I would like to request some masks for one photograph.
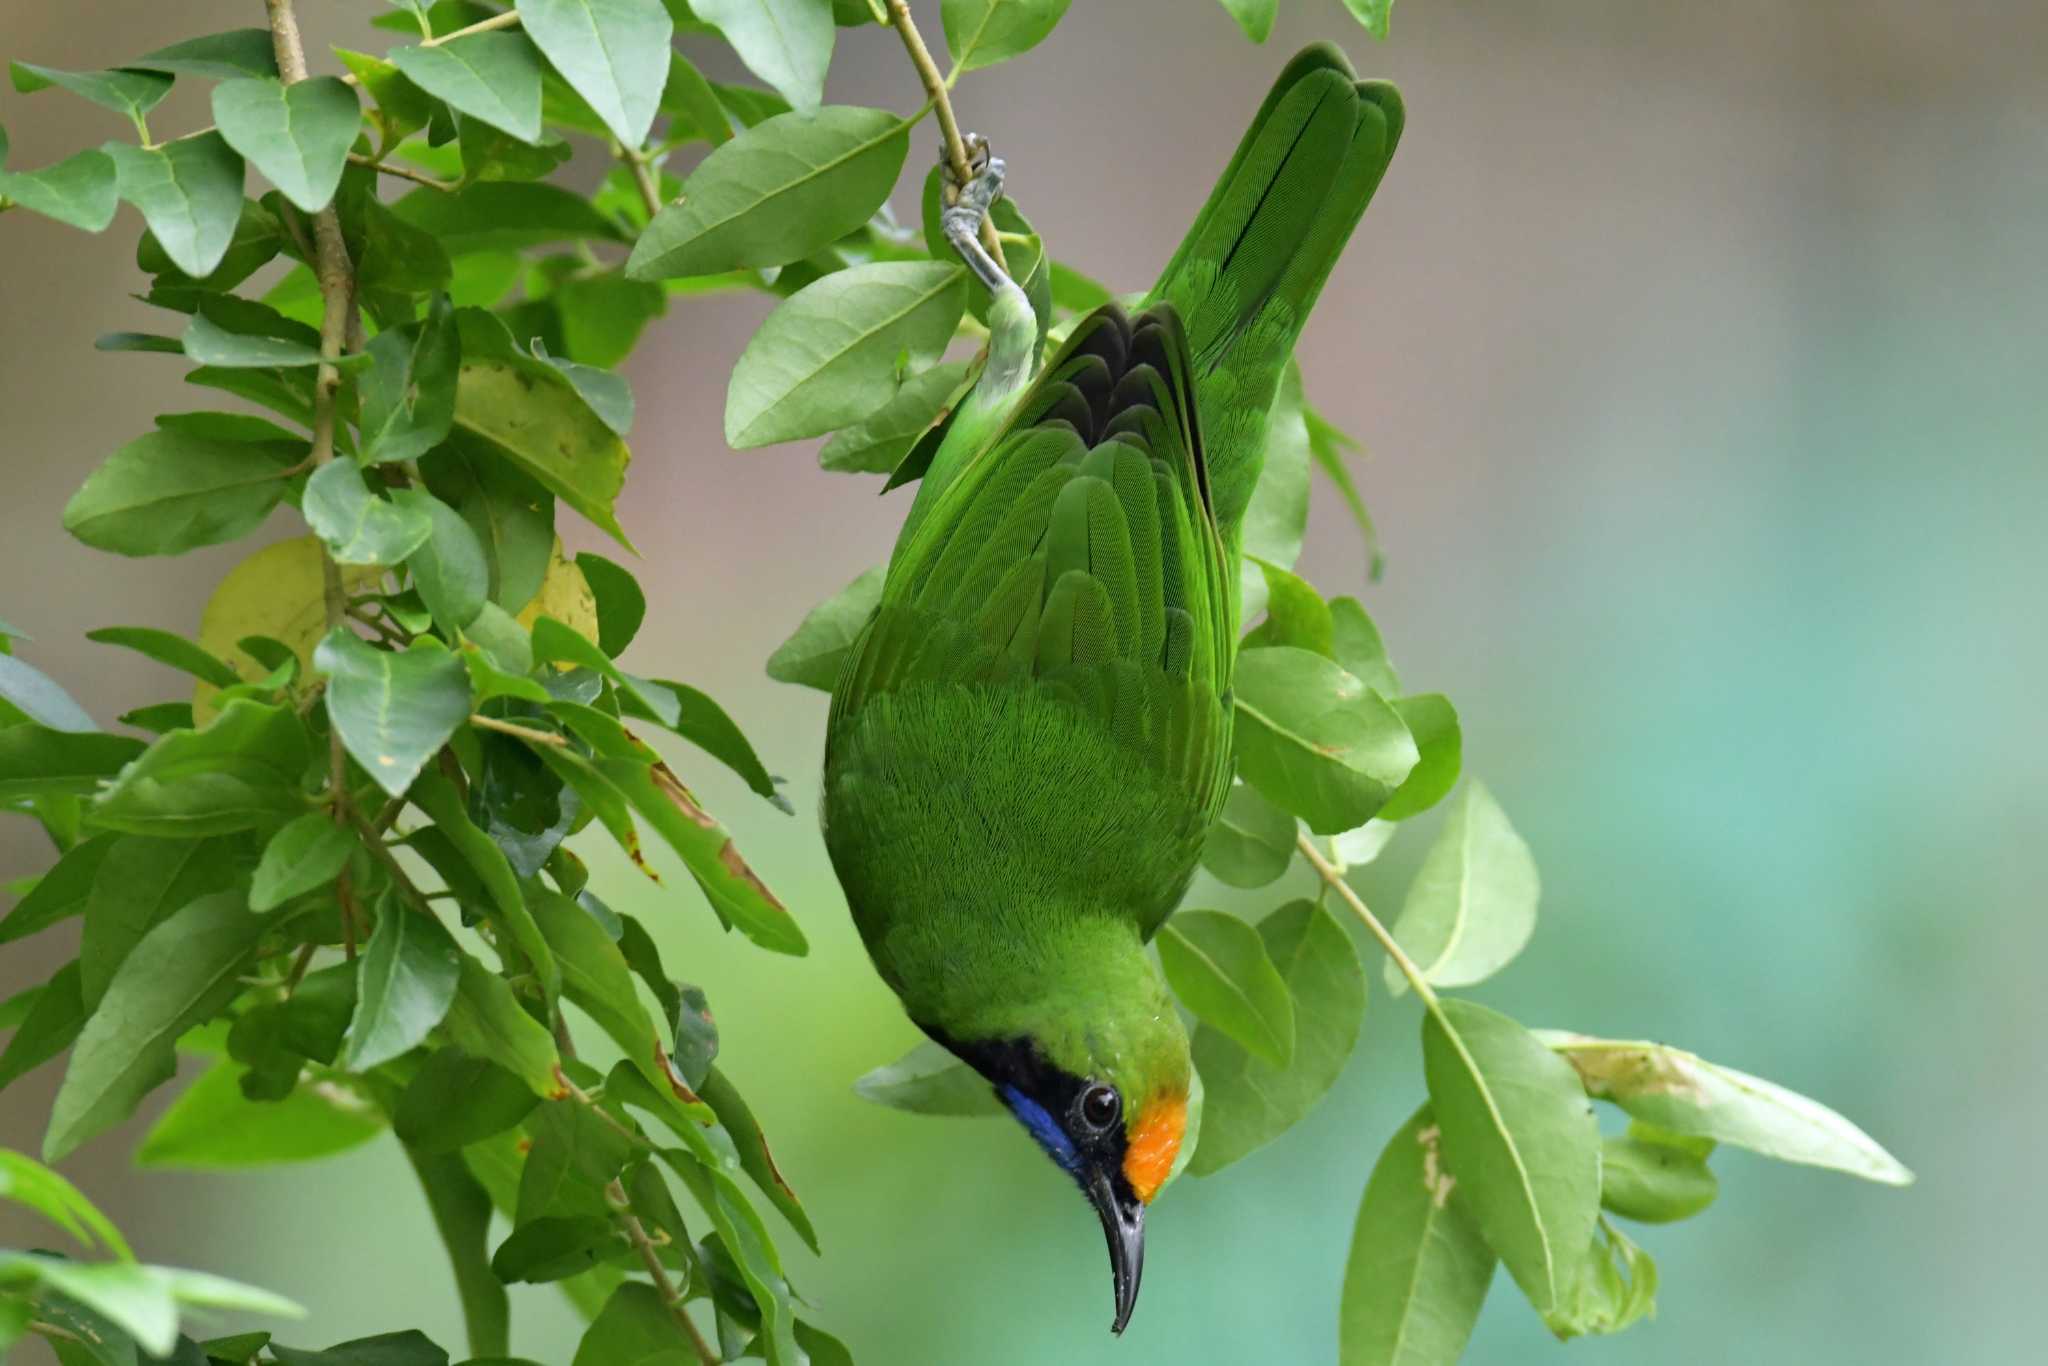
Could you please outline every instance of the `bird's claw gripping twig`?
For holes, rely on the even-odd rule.
[[[968,265],[993,292],[1009,282],[1007,276],[983,248],[977,237],[993,204],[1003,196],[1007,169],[1002,159],[994,156],[986,139],[969,133],[964,140],[968,143],[974,174],[964,185],[957,183],[950,161],[942,151],[941,161],[947,181],[955,188],[954,200],[941,211],[941,225],[946,237]]]

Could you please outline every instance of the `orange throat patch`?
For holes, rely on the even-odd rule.
[[[1170,1174],[1184,1135],[1187,1116],[1186,1097],[1169,1095],[1156,1098],[1144,1108],[1130,1132],[1124,1163],[1124,1173],[1133,1191],[1141,1201],[1149,1203]]]

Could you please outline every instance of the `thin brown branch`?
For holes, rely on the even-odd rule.
[[[699,1360],[707,1366],[717,1366],[723,1359],[706,1341],[689,1315],[682,1296],[660,1258],[658,1249],[631,1210],[622,1185],[614,1178],[606,1188],[606,1195],[614,1210],[614,1216],[650,1275],[670,1317],[688,1338]]]
[[[313,399],[313,433],[310,459],[316,467],[326,464],[334,455],[340,373],[337,364],[353,329],[355,279],[336,211],[331,203],[313,218],[314,265],[323,300],[320,357]],[[308,73],[302,40],[291,0],[265,0],[280,79],[288,85],[307,79]],[[347,757],[340,730],[330,722],[329,766],[336,823],[345,825],[353,816],[347,788]],[[329,633],[343,625],[347,596],[340,569],[330,554],[321,554],[325,624]],[[345,945],[351,959],[355,952],[355,928],[348,873],[345,869],[336,883],[343,914]]]
[[[445,193],[451,193],[458,188],[456,183],[438,179],[418,170],[403,165],[390,163],[355,153],[349,153],[348,160],[351,164],[367,167],[379,173],[409,181]]]
[[[516,26],[520,23],[520,15],[515,11],[507,11],[437,37],[423,39],[419,45],[423,47],[435,47],[463,37],[504,28]]]
[[[953,186],[964,184],[973,177],[973,167],[951,103],[948,87],[924,42],[909,8],[908,0],[888,0],[888,11],[891,25],[898,33],[938,118],[952,182],[947,188],[948,203],[952,202]],[[982,240],[990,255],[1007,275],[1008,269],[1002,245],[991,217],[984,217],[981,227]]]
[[[520,739],[529,743],[549,745],[555,747],[566,747],[569,742],[564,736],[519,725],[481,714],[472,714],[469,719],[472,725]]]

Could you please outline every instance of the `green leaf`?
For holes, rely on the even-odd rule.
[[[490,1258],[489,1270],[494,1279],[508,1284],[558,1281],[590,1270],[606,1257],[624,1251],[624,1241],[615,1220],[602,1214],[543,1216],[521,1221]]]
[[[301,507],[309,527],[322,538],[334,560],[342,565],[399,565],[428,540],[433,531],[433,518],[424,509],[380,498],[371,492],[358,468],[350,461],[333,460],[320,467],[307,482]]]
[[[808,951],[804,934],[784,904],[770,891],[739,854],[731,836],[663,766],[632,759],[597,758],[590,766],[625,797],[637,814],[655,829],[682,859],[715,911],[757,944],[774,951],[800,956]]]
[[[168,94],[173,84],[172,78],[157,72],[121,69],[93,72],[72,72],[14,60],[11,64],[11,78],[16,91],[26,94],[56,86],[138,122]]]
[[[88,793],[143,751],[143,745],[130,737],[57,731],[30,722],[0,728],[0,800],[70,793]]]
[[[672,1085],[657,1030],[638,995],[624,957],[594,918],[575,902],[557,893],[541,893],[534,898],[534,915],[562,971],[563,993],[603,1029],[634,1067],[656,1088]]]
[[[65,1157],[88,1139],[125,1120],[143,1096],[174,1074],[174,1041],[186,1030],[222,1009],[240,989],[239,975],[266,922],[248,912],[243,895],[228,891],[194,901],[151,930],[125,962],[77,1040],[65,1079],[54,1101],[44,1150],[47,1161]]]
[[[113,843],[100,863],[84,912],[80,954],[81,999],[88,1010],[96,1008],[121,966],[152,928],[196,899],[214,893],[241,890],[248,876],[248,844],[237,838],[195,839],[160,839],[126,835]]]
[[[1250,40],[1262,44],[1270,34],[1277,12],[1279,0],[1219,0],[1224,8],[1239,25]]]
[[[235,234],[242,210],[243,162],[216,131],[146,149],[110,142],[102,148],[115,162],[119,196],[140,211],[159,244],[180,270],[195,278],[207,277],[220,264]]]
[[[1376,814],[1419,761],[1417,745],[1392,707],[1332,661],[1298,648],[1282,646],[1245,650],[1240,654],[1233,683],[1237,713],[1236,755],[1243,778],[1276,804],[1302,818],[1318,834],[1354,829]]]
[[[977,373],[964,363],[942,363],[908,377],[883,406],[866,418],[835,433],[819,452],[820,467],[833,471],[884,474],[894,472],[918,441],[952,411]]]
[[[400,508],[425,514],[432,528],[429,536],[406,560],[414,585],[438,624],[451,633],[472,626],[486,603],[491,570],[482,545],[468,522],[455,510],[422,489],[399,489],[392,492],[392,499]]]
[[[79,963],[73,962],[58,970],[45,985],[0,1056],[0,1089],[61,1053],[77,1038],[88,1016],[81,996]]]
[[[453,258],[472,253],[514,250],[558,242],[627,240],[623,229],[582,197],[552,184],[515,182],[481,182],[451,193],[425,187],[404,197],[391,206],[398,218],[433,235]]]
[[[539,1102],[535,1093],[518,1077],[487,1059],[472,1056],[458,1047],[446,1047],[431,1053],[400,1097],[393,1118],[393,1129],[410,1150],[426,1154],[448,1154],[517,1126]]]
[[[476,874],[490,900],[489,908],[475,907],[497,921],[499,952],[513,963],[523,956],[550,1004],[560,988],[560,974],[553,955],[525,903],[516,877],[500,846],[471,821],[453,785],[439,774],[427,773],[415,786],[409,799],[435,823],[439,834]]]
[[[323,358],[318,348],[309,342],[229,330],[202,312],[193,318],[181,338],[181,345],[185,354],[201,365],[228,369],[249,368],[260,369],[312,367],[321,363]]]
[[[878,565],[864,572],[842,591],[810,611],[792,636],[775,649],[767,661],[766,672],[773,680],[831,691],[836,684],[841,667],[853,643],[880,601],[886,567]]]
[[[457,993],[445,1019],[454,1042],[473,1057],[489,1061],[518,1077],[536,1096],[552,1099],[561,1089],[554,1073],[561,1062],[551,1033],[520,1006],[510,987],[476,960],[464,954]]]
[[[1291,570],[1298,560],[1306,533],[1310,478],[1310,459],[1298,372],[1284,370],[1267,426],[1264,463],[1243,521],[1243,544],[1245,555]]]
[[[998,64],[1033,48],[1045,39],[1064,15],[1072,0],[944,0],[940,10],[948,48],[959,70],[970,71]]]
[[[349,69],[357,84],[370,95],[376,106],[369,119],[377,127],[380,151],[395,148],[409,135],[427,126],[437,106],[434,100],[403,75],[393,63],[369,54],[336,47],[333,51]]]
[[[209,651],[175,634],[149,627],[105,627],[86,633],[86,640],[131,649],[151,659],[218,687],[235,686],[244,680],[238,674]]]
[[[1654,1314],[1658,1275],[1654,1260],[1604,1218],[1574,1271],[1567,1301],[1544,1319],[1556,1335],[1565,1339],[1578,1335],[1617,1333]]]
[[[256,1102],[246,1098],[241,1085],[244,1068],[224,1059],[200,1076],[157,1121],[136,1151],[135,1162],[145,1168],[228,1170],[266,1164],[314,1160],[356,1147],[385,1131],[384,1119],[373,1102],[334,1081],[299,1085],[281,1100]]]
[[[1243,920],[1216,911],[1184,910],[1175,914],[1156,936],[1162,967],[1178,999],[1206,1026],[1213,1027],[1276,1069],[1286,1069],[1293,1055],[1296,1024],[1289,988],[1268,956],[1260,932]]]
[[[0,1251],[0,1284],[23,1281],[41,1284],[54,1294],[44,1298],[73,1302],[103,1319],[101,1330],[79,1340],[111,1346],[116,1341],[126,1349],[127,1360],[135,1360],[138,1345],[154,1354],[168,1353],[176,1345],[178,1308],[172,1292],[156,1269],[123,1262],[92,1264],[41,1254]],[[96,1350],[85,1360],[113,1361]]]
[[[604,369],[549,354],[540,338],[536,337],[534,343],[536,357],[553,368],[567,380],[589,409],[616,435],[622,438],[630,433],[635,415],[635,401],[629,385],[624,377]]]
[[[415,1329],[402,1332],[388,1333],[338,1344],[319,1352],[289,1348],[273,1342],[268,1347],[279,1366],[448,1366],[448,1354]]]
[[[925,1039],[893,1063],[871,1070],[854,1083],[855,1094],[876,1104],[920,1114],[966,1116],[995,1115],[1006,1113],[986,1079],[937,1043]]]
[[[1652,1126],[1633,1125],[1627,1135],[1604,1138],[1601,1171],[1601,1206],[1620,1216],[1648,1223],[1669,1223],[1689,1218],[1711,1205],[1718,1194],[1718,1181],[1702,1153],[1682,1145],[1686,1140],[1665,1141]]]
[[[17,1152],[0,1148],[0,1196],[36,1209],[91,1251],[96,1241],[122,1262],[134,1262],[133,1252],[115,1225],[63,1176]]]
[[[93,819],[101,826],[134,834],[170,837],[222,834],[277,822],[305,809],[301,783],[313,752],[305,727],[293,709],[237,697],[202,729],[169,732],[126,767],[93,806]]]
[[[535,660],[540,663],[559,662],[589,669],[607,679],[622,693],[637,701],[650,717],[664,725],[673,726],[680,715],[676,697],[660,686],[622,672],[598,646],[578,631],[545,614],[533,621],[532,636]]]
[[[1439,1129],[1427,1104],[1394,1134],[1372,1171],[1355,1224],[1339,1313],[1339,1366],[1449,1366],[1461,1359],[1493,1276],[1495,1259],[1441,1155]]]
[[[518,9],[525,31],[571,87],[588,102],[623,146],[637,149],[647,138],[668,74],[673,21],[659,0],[519,0]]]
[[[632,544],[614,518],[614,503],[621,490],[630,453],[624,443],[587,404],[570,381],[546,363],[510,352],[486,356],[487,343],[470,329],[499,326],[488,316],[466,308],[456,314],[463,323],[463,360],[458,383],[455,420],[458,427],[492,453],[516,465],[630,550]]]
[[[1734,1144],[1783,1161],[1825,1167],[1882,1184],[1907,1186],[1914,1175],[1851,1121],[1818,1102],[1767,1081],[1665,1045],[1642,1041],[1615,1041],[1546,1030],[1539,1036],[1575,1067],[1588,1095],[1614,1103],[1634,1118],[1667,1131]]]
[[[469,35],[433,47],[409,46],[392,49],[387,57],[411,82],[462,112],[486,122],[529,144],[538,144],[542,136],[541,93],[543,67],[532,41],[520,33],[496,31]]]
[[[1344,0],[1346,7],[1359,22],[1377,39],[1384,40],[1388,37],[1390,13],[1395,0]]]
[[[461,352],[459,334],[446,295],[436,295],[426,320],[381,332],[368,346],[369,365],[358,380],[362,404],[360,462],[367,464],[414,460],[426,454],[446,438],[453,424]]]
[[[186,373],[185,382],[226,392],[268,408],[308,429],[312,426],[311,397],[312,374],[301,371],[252,371],[218,367],[198,367]],[[182,355],[182,344],[172,340],[171,347]]]
[[[639,1282],[628,1282],[618,1286],[582,1337],[571,1366],[617,1366],[628,1362],[641,1366],[687,1366],[698,1359],[682,1337],[655,1287]]]
[[[127,67],[220,79],[231,79],[244,76],[277,76],[274,40],[268,29],[252,27],[232,30],[185,40],[159,49],[123,64]]]
[[[1254,888],[1269,884],[1285,872],[1295,855],[1297,825],[1294,817],[1271,804],[1253,788],[1238,783],[1232,789],[1216,822],[1211,826],[1203,849],[1202,866],[1220,881],[1233,887]]]
[[[750,742],[724,709],[704,692],[684,684],[661,679],[657,685],[673,695],[679,707],[678,716],[667,727],[723,763],[744,780],[750,789],[788,813],[791,807],[777,787],[777,780],[768,772]]]
[[[113,219],[118,204],[117,175],[114,161],[104,151],[86,150],[40,170],[0,172],[0,197],[73,227],[94,233],[104,230]]]
[[[1473,985],[1493,976],[1517,956],[1533,934],[1541,888],[1532,854],[1488,791],[1476,779],[1467,785],[1418,869],[1392,932],[1432,985],[1449,987]],[[1407,986],[1390,961],[1387,979],[1396,995]]]
[[[1381,576],[1384,559],[1376,526],[1351,474],[1347,452],[1359,449],[1359,441],[1332,424],[1314,406],[1304,403],[1303,414],[1308,434],[1311,454],[1317,465],[1337,488],[1358,528],[1368,556],[1368,577],[1376,583]]]
[[[429,1155],[410,1148],[406,1149],[449,1257],[463,1310],[470,1351],[481,1354],[494,1353],[502,1357],[509,1347],[509,1306],[504,1288],[492,1274],[486,1247],[493,1208],[491,1197],[459,1156],[449,1154]]]
[[[1114,296],[1106,286],[1068,265],[1058,261],[1051,261],[1050,266],[1050,285],[1053,305],[1068,313],[1086,313],[1111,301]]]
[[[1254,559],[1265,586],[1265,621],[1243,639],[1242,649],[1289,645],[1334,659],[1335,626],[1329,607],[1307,581],[1276,564]]]
[[[37,669],[10,655],[0,654],[0,705],[10,706],[30,720],[55,730],[78,733],[96,732],[99,728],[89,715],[61,686]]]
[[[742,449],[818,435],[870,415],[904,365],[916,370],[938,361],[966,306],[966,272],[954,264],[928,261],[875,263],[835,272],[803,288],[776,308],[749,343],[734,370],[727,397],[725,432],[729,445]]]
[[[110,834],[98,834],[73,846],[47,871],[0,922],[0,944],[14,942],[84,912],[97,873],[116,837]]]
[[[740,1165],[768,1199],[791,1224],[815,1254],[820,1249],[814,1226],[795,1192],[778,1168],[758,1120],[731,1081],[715,1067],[704,1078],[701,1094],[737,1147]]]
[[[575,563],[590,586],[596,603],[599,626],[598,648],[606,655],[615,658],[625,650],[637,633],[647,611],[645,597],[632,574],[614,562],[589,552],[576,555]]]
[[[1387,699],[1397,698],[1401,690],[1398,677],[1390,663],[1377,626],[1356,599],[1340,597],[1329,602],[1332,617],[1334,657],[1336,662],[1374,692]]]
[[[1203,1025],[1193,1039],[1193,1060],[1203,1079],[1205,1094],[1201,1137],[1188,1169],[1199,1176],[1214,1173],[1270,1142],[1302,1119],[1336,1080],[1356,1043],[1366,1004],[1365,976],[1349,936],[1329,913],[1307,900],[1295,900],[1272,913],[1257,927],[1268,954],[1290,991],[1295,1015],[1295,1045],[1291,1065],[1280,1070],[1255,1057],[1215,1028]]]
[[[1504,1015],[1463,1000],[1445,1000],[1423,1020],[1424,1067],[1433,1108],[1442,1128],[1442,1154],[1486,1238],[1535,1308],[1546,1315],[1564,1302],[1579,1252],[1593,1236],[1599,1201],[1600,1138],[1592,1112],[1570,1067],[1532,1034]]]
[[[830,105],[809,115],[793,113],[773,117],[714,149],[683,182],[681,199],[659,211],[639,239],[626,270],[633,279],[650,280],[783,265],[807,257],[863,226],[887,199],[908,153],[909,125],[889,110]]]
[[[515,1223],[520,1225],[539,1218],[611,1213],[604,1187],[618,1176],[635,1152],[633,1143],[577,1100],[565,1099],[541,1105],[528,1118],[524,1127],[532,1140],[518,1189]]]
[[[458,433],[424,467],[428,489],[440,500],[453,507],[475,533],[488,569],[489,601],[508,612],[516,612],[532,600],[545,579],[555,542],[553,500],[536,482],[499,458],[488,444]]]
[[[717,28],[748,69],[779,93],[798,112],[816,111],[821,102],[826,71],[830,62],[835,34],[830,0],[691,0],[694,15]]]
[[[439,642],[424,637],[404,652],[378,650],[343,628],[336,628],[315,651],[314,665],[329,681],[325,697],[327,711],[351,756],[391,796],[404,795],[424,766],[470,714],[470,689],[467,671]]]
[[[125,555],[175,554],[192,548],[236,539],[256,528],[289,490],[286,476],[292,451],[275,443],[254,444],[204,439],[172,430],[156,430],[130,441],[95,471],[64,509],[64,526],[84,544]]]
[[[1462,765],[1462,734],[1458,716],[1450,701],[1441,694],[1421,694],[1391,699],[1391,704],[1418,745],[1420,759],[1403,784],[1381,809],[1376,818],[1386,821],[1402,821],[1429,809],[1442,800],[1456,784]]]
[[[339,78],[325,76],[298,80],[287,87],[272,76],[226,80],[214,89],[211,106],[222,138],[300,208],[311,214],[327,206],[333,198],[362,119],[355,92]]]
[[[380,911],[377,926],[362,957],[356,1009],[347,1031],[341,1065],[349,1071],[364,1072],[404,1053],[423,1041],[449,1011],[461,972],[462,953],[436,917],[388,900]]]

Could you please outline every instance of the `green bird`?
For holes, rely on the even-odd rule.
[[[946,237],[992,292],[986,367],[936,445],[888,566],[880,603],[853,645],[833,694],[825,758],[824,821],[828,850],[873,963],[920,1029],[978,1071],[1046,1153],[1083,1188],[1103,1222],[1114,1274],[1114,1333],[1126,1327],[1141,1283],[1145,1207],[1172,1173],[1186,1124],[1191,1067],[1188,1035],[1146,946],[1184,894],[1230,782],[1241,521],[1259,475],[1275,389],[1309,311],[1387,166],[1403,126],[1402,104],[1392,85],[1358,79],[1340,50],[1316,44],[1286,65],[1180,248],[1135,316],[1111,303],[1084,317],[1035,376],[1038,328],[1026,297],[983,251],[975,236],[1005,174],[993,157],[944,214]]]

